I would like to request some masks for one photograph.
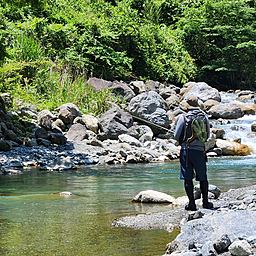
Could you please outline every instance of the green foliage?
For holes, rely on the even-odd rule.
[[[201,80],[219,88],[226,89],[231,87],[236,88],[243,86],[256,86],[256,60],[255,56],[256,26],[256,16],[255,1],[249,0],[184,0],[128,0],[69,0],[58,0],[54,1],[40,0],[8,0],[0,2],[0,91],[10,90],[20,96],[22,88],[26,88],[25,93],[35,93],[33,100],[37,98],[40,105],[45,104],[52,108],[67,101],[72,101],[82,105],[87,99],[83,98],[85,78],[93,76],[110,80],[151,79],[166,83],[173,83],[181,86],[189,80]],[[100,99],[105,99],[104,95],[100,95],[95,101],[100,105],[95,112],[101,112],[107,104],[100,103]],[[88,90],[87,94],[92,98],[94,93]],[[48,95],[58,95],[54,99]]]
[[[179,28],[182,34],[186,48],[193,58],[195,58],[199,68],[198,79],[203,80],[221,89],[235,88],[242,88],[256,85],[256,61],[255,57],[256,23],[256,9],[251,7],[250,1],[238,1],[232,0],[212,1],[208,0],[198,8],[190,8],[185,11],[186,16],[179,21]]]
[[[74,103],[80,108],[83,113],[97,115],[104,113],[109,107],[108,101],[113,102],[121,106],[123,102],[120,97],[114,97],[111,90],[105,89],[99,92],[95,92],[91,86],[86,84],[87,79],[84,77],[75,77],[71,75],[72,67],[64,66],[60,65],[45,62],[37,69],[37,73],[33,81],[33,84],[26,80],[18,79],[22,76],[18,76],[14,79],[10,81],[8,90],[14,98],[21,98],[26,103],[30,103],[32,102],[37,105],[40,110],[45,109],[54,110],[61,105],[70,102]]]

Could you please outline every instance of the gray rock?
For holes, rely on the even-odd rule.
[[[216,253],[221,253],[225,251],[229,246],[231,243],[231,242],[227,234],[224,235],[219,239],[215,242],[214,243],[213,245],[214,249],[218,252]]]
[[[244,91],[240,91],[237,95],[238,97],[246,95],[254,94],[254,92],[250,90],[242,90]]]
[[[114,81],[109,88],[113,90],[113,92],[117,95],[119,95],[123,96],[124,100],[127,102],[129,102],[135,95],[135,94],[131,88],[126,84],[122,82],[116,81]]]
[[[241,106],[236,103],[232,103],[221,103],[217,105],[212,107],[208,112],[209,115],[212,115],[213,118],[219,118],[230,119],[234,119],[242,117],[242,113]]]
[[[142,191],[138,194],[132,199],[132,202],[149,203],[173,203],[175,199],[175,198],[171,196],[164,193],[152,190],[145,190],[147,191]]]
[[[82,119],[86,128],[91,131],[92,131],[96,134],[98,133],[99,127],[100,126],[98,118],[95,117],[91,115],[84,115],[86,114],[82,115]],[[75,124],[75,121],[74,122]]]
[[[166,87],[165,86],[165,85],[157,81],[150,80],[145,82],[147,92],[151,91],[155,91],[155,92],[159,93],[159,90]]]
[[[84,125],[77,123],[71,126],[66,134],[66,136],[67,140],[72,141],[81,141],[89,138],[89,136],[87,132],[87,130]]]
[[[52,128],[52,122],[58,118],[48,110],[41,110],[43,111],[39,112],[37,119],[38,124],[42,127],[43,127],[47,130],[51,130]]]
[[[50,140],[52,144],[63,145],[65,145],[67,141],[67,138],[61,133],[51,133],[50,136]]]
[[[44,145],[42,146],[48,147],[52,144],[51,143],[49,140],[41,138],[38,138],[37,141],[38,146],[39,145]]]
[[[170,96],[166,99],[166,102],[171,110],[172,108],[173,110],[173,108],[178,106],[179,104],[180,99],[179,98],[176,94],[174,94]]]
[[[119,141],[122,143],[127,143],[131,145],[133,145],[137,147],[141,147],[142,145],[142,143],[140,141],[133,137],[129,135],[125,134],[122,134],[118,136]]]
[[[256,212],[252,211],[245,210],[241,211],[236,211],[230,210],[227,212],[213,212],[213,214],[209,214],[204,216],[204,218],[191,221],[182,226],[180,233],[175,240],[181,244],[188,246],[191,236],[196,243],[204,244],[209,241],[217,241],[221,236],[226,234],[230,239],[232,241],[239,237],[248,237],[256,234],[256,223],[253,221],[256,216]]]
[[[210,241],[207,242],[202,246],[201,251],[202,255],[212,256],[216,256],[218,254],[215,249],[214,250],[213,243]]]
[[[210,86],[204,82],[197,82],[199,83],[195,83],[191,89],[183,96],[183,100],[186,100],[187,97],[191,95],[198,97],[198,99],[204,102],[211,99],[219,102],[221,101],[221,97],[218,91],[214,88]]]
[[[134,123],[128,130],[128,135],[129,135],[137,139],[139,139],[141,136],[142,135],[141,132],[140,127],[136,124],[138,123]]]
[[[128,111],[133,115],[143,120],[144,119],[150,122],[146,123],[151,127],[153,131],[157,129],[156,128],[153,124],[168,128],[170,122],[167,114],[166,110],[168,110],[168,106],[164,100],[160,95],[153,91],[149,91],[151,92],[146,92],[138,95],[131,100],[128,107]]]
[[[57,128],[60,133],[65,131],[65,126],[64,122],[60,119],[58,118],[57,120],[53,121],[52,125],[52,129],[53,129]]]
[[[165,87],[167,88],[163,88],[159,90],[159,95],[165,100],[170,97],[170,96],[175,95],[178,97],[179,96],[177,96],[175,91],[169,87]]]
[[[220,198],[219,197],[221,193],[221,191],[217,186],[209,184],[208,191],[209,192],[213,194],[214,195],[214,199]],[[200,199],[201,197],[201,193],[200,184],[198,184],[194,186],[194,195],[195,199]]]
[[[112,108],[109,110],[100,117],[99,121],[102,128],[108,139],[118,139],[119,134],[126,134],[128,133],[128,129],[132,126],[133,122],[133,119],[131,115],[123,110],[122,110],[118,108]]]
[[[130,81],[130,86],[136,95],[140,94],[141,93],[146,92],[146,86],[144,82],[142,81],[132,81],[131,83]]]
[[[22,162],[18,160],[11,160],[8,165],[10,167],[21,167],[22,169],[23,165]]]
[[[130,101],[135,95],[135,94],[132,90],[127,84],[116,81],[113,82],[93,77],[94,78],[90,78],[87,82],[87,85],[90,85],[94,87],[94,90],[99,92],[100,91],[106,88],[110,89],[114,90],[113,91],[116,95],[118,94],[122,96],[126,101]]]
[[[31,118],[35,118],[33,119],[37,120],[38,114],[38,112],[37,111],[33,109],[28,107],[23,106],[18,109],[21,111],[21,115],[24,116]]]
[[[134,155],[133,154],[129,154],[128,156],[127,154],[126,161],[125,159],[126,163],[137,163],[141,161],[138,159],[139,158]]]
[[[72,124],[74,119],[78,116],[82,116],[82,115],[79,109],[75,104],[71,103],[68,103],[64,104],[55,110],[58,112],[58,118],[62,120],[65,125]]]
[[[27,138],[25,141],[25,145],[28,147],[33,147],[38,145],[37,142],[37,140],[33,138]]]
[[[5,130],[4,132],[4,136],[6,140],[11,140],[15,141],[17,138],[17,136],[15,132],[11,130]]]
[[[143,134],[139,139],[140,142],[143,143],[150,141],[152,141],[153,137],[153,134],[149,133],[145,133],[147,134]]]
[[[256,122],[253,122],[251,125],[251,130],[252,132],[256,132]]]
[[[43,128],[39,128],[35,130],[35,137],[37,138],[48,139],[49,137],[49,135],[47,131]]]
[[[229,250],[232,255],[237,256],[248,256],[252,254],[252,249],[249,243],[245,240],[236,240],[238,241],[234,241],[229,247]]]
[[[243,200],[247,199],[256,200],[256,190],[248,190],[244,193],[243,193],[236,198],[238,200]]]

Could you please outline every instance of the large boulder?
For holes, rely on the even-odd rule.
[[[119,141],[122,143],[126,143],[130,145],[136,146],[137,147],[141,147],[142,145],[142,143],[140,141],[133,137],[127,134],[122,134],[118,136]]]
[[[133,119],[131,115],[125,111],[121,109],[117,108],[111,108],[111,109],[104,113],[99,119],[100,125],[103,131],[107,138],[117,140],[119,135],[122,134],[126,134],[128,133],[128,129],[132,126],[133,122]]]
[[[211,99],[216,101],[221,102],[221,98],[220,94],[217,89],[214,88],[208,85],[207,83],[203,82],[199,82],[191,85],[187,88],[188,92],[186,92],[183,96],[183,100],[186,100],[187,97],[192,95],[197,97],[199,97],[197,98],[203,102],[207,102],[206,101]]]
[[[221,103],[210,108],[210,109],[208,112],[208,114],[212,115],[213,118],[233,119],[234,119],[242,117],[242,112],[240,104],[238,104],[235,102],[231,102],[229,103]]]
[[[234,101],[233,104],[238,104],[236,105],[240,106],[242,114],[242,116],[245,115],[254,115],[255,113],[256,108],[256,104],[245,103],[240,101]]]
[[[252,248],[250,244],[245,240],[236,240],[238,241],[234,241],[229,247],[229,252],[234,256],[248,256],[252,254]]]
[[[135,94],[133,91],[127,84],[116,81],[113,82],[97,78],[93,77],[94,78],[90,78],[87,82],[87,85],[93,86],[95,91],[99,91],[98,92],[104,89],[112,89],[113,91],[116,95],[118,94],[123,96],[126,101],[130,101],[135,95]]]
[[[173,95],[177,95],[176,94],[175,90],[169,87],[166,87],[159,90],[159,95],[165,100],[171,96]]]
[[[164,193],[152,190],[145,190],[147,191],[142,191],[138,194],[132,199],[132,202],[147,203],[173,203],[175,199],[175,198],[171,196]]]
[[[165,88],[165,85],[157,81],[150,80],[145,82],[146,87],[146,91],[148,92],[150,91],[154,91],[158,93],[159,93],[159,90]]]
[[[141,93],[146,92],[146,86],[144,82],[142,81],[132,81],[131,83],[130,81],[130,86],[132,90],[133,90],[136,95],[140,94]]]
[[[220,102],[215,100],[209,99],[211,100],[208,100],[204,102],[205,110],[207,111],[212,108],[212,107],[217,105],[221,103]]]
[[[50,130],[52,129],[52,125],[53,121],[54,121],[58,118],[55,115],[48,110],[41,110],[43,111],[39,112],[37,121],[39,125],[40,126],[46,129],[46,130]]]
[[[67,141],[67,138],[61,133],[50,133],[50,140],[52,144],[63,145],[65,145]]]
[[[148,121],[147,125],[154,124],[168,128],[169,124],[169,120],[167,112],[168,108],[167,104],[164,100],[159,94],[154,91],[149,91],[151,92],[146,92],[138,95],[131,100],[128,107],[128,111],[133,115],[143,120],[144,119]],[[155,129],[154,125],[152,128]]]
[[[252,221],[256,216],[256,211],[252,211],[246,210],[235,211],[231,210],[232,211],[224,211],[216,212],[212,214],[204,215],[203,218],[194,219],[194,220],[186,222],[181,228],[181,233],[172,242],[167,245],[166,255],[217,255],[217,253],[192,254],[186,253],[189,247],[190,242],[193,241],[194,244],[198,244],[202,245],[202,252],[205,246],[210,242],[214,244],[224,235],[229,237],[230,241],[234,241],[239,237],[255,237],[256,233],[256,222]],[[178,251],[182,251],[182,254],[176,253]],[[231,254],[234,255],[245,255],[243,254]],[[224,255],[230,255],[229,253]]]
[[[84,125],[85,125],[85,126],[88,130],[92,131],[96,134],[98,133],[99,127],[99,122],[98,118],[91,115],[89,115],[83,114],[82,117],[79,117],[75,118],[74,123],[80,123]]]
[[[173,94],[166,99],[166,103],[167,103],[170,109],[173,109],[178,106],[180,101],[179,102],[179,97],[175,94]]]
[[[250,154],[250,150],[248,146],[243,144],[238,143],[233,141],[218,139],[216,139],[216,147],[222,149],[222,154],[225,155],[239,155],[243,156],[248,155]]]
[[[75,104],[71,103],[68,103],[64,104],[55,110],[58,112],[58,118],[63,121],[64,124],[67,125],[72,124],[74,119],[78,116],[82,116],[82,115],[79,109]]]
[[[87,132],[87,130],[84,125],[77,123],[71,126],[66,134],[67,139],[70,141],[81,141],[89,138],[89,136]]]

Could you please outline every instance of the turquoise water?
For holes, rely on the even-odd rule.
[[[81,255],[163,255],[165,251],[165,246],[171,239],[171,234],[163,230],[157,230],[145,231],[111,227],[111,221],[116,218],[133,214],[164,211],[170,210],[172,206],[164,205],[137,204],[131,203],[131,199],[142,190],[151,189],[163,192],[176,197],[185,195],[182,183],[179,179],[179,161],[161,163],[111,166],[100,166],[84,167],[71,172],[47,172],[29,168],[25,174],[14,176],[0,176],[0,255]],[[256,184],[255,172],[256,168],[255,156],[245,157],[211,159],[208,163],[208,175],[210,183],[216,185],[223,191],[234,188]],[[59,192],[68,191],[72,192],[73,196],[61,196]]]

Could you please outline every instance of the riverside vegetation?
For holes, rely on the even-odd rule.
[[[71,1],[59,0],[55,1],[39,0],[22,1],[18,0],[12,1],[6,0],[0,2],[0,92],[10,92],[14,98],[22,98],[28,103],[35,103],[41,110],[46,108],[52,110],[67,102],[73,102],[86,114],[91,113],[95,115],[105,110],[104,106],[104,97],[92,95],[91,90],[84,85],[88,78],[92,76],[110,80],[155,80],[165,84],[172,83],[180,87],[189,81],[203,81],[220,90],[254,88],[256,79],[255,64],[256,44],[256,16],[255,1],[251,0],[238,1],[234,0],[203,0],[191,1],[169,0],[140,0],[120,1],[116,0],[106,1],[101,0],[93,1],[87,0]]]
[[[222,124],[247,114],[255,114],[254,92],[256,77],[255,67],[256,39],[255,19],[256,13],[255,2],[251,0],[233,1],[214,1],[206,0],[192,1],[142,1],[138,0],[124,1],[58,1],[36,0],[30,1],[6,1],[0,2],[0,65],[0,91],[2,95],[0,103],[0,144],[1,174],[21,174],[23,167],[36,165],[42,169],[62,171],[71,169],[83,164],[115,164],[170,160],[177,158],[179,149],[172,136],[176,121],[183,111],[182,102],[190,93],[197,95],[201,102],[201,106],[212,118],[211,138],[207,143],[208,156],[229,155],[247,155],[251,153],[249,146],[240,143],[238,138],[234,141],[224,140],[224,130],[215,128],[214,124]],[[252,196],[245,200],[221,206],[224,210],[229,207],[236,211],[237,204],[242,210],[255,208],[255,200]],[[236,92],[238,99],[231,103],[222,103],[218,90],[245,89]],[[200,253],[200,245],[191,244],[192,256]],[[246,237],[247,243],[253,244],[248,253],[254,251],[255,237]],[[174,243],[169,246],[167,253],[175,253],[175,249],[182,249]],[[205,250],[215,255],[212,244]],[[250,136],[255,136],[255,124],[251,124],[252,132]],[[220,243],[227,241],[226,237],[219,236]],[[250,99],[250,105],[243,102]],[[200,83],[188,81],[206,81]]]

